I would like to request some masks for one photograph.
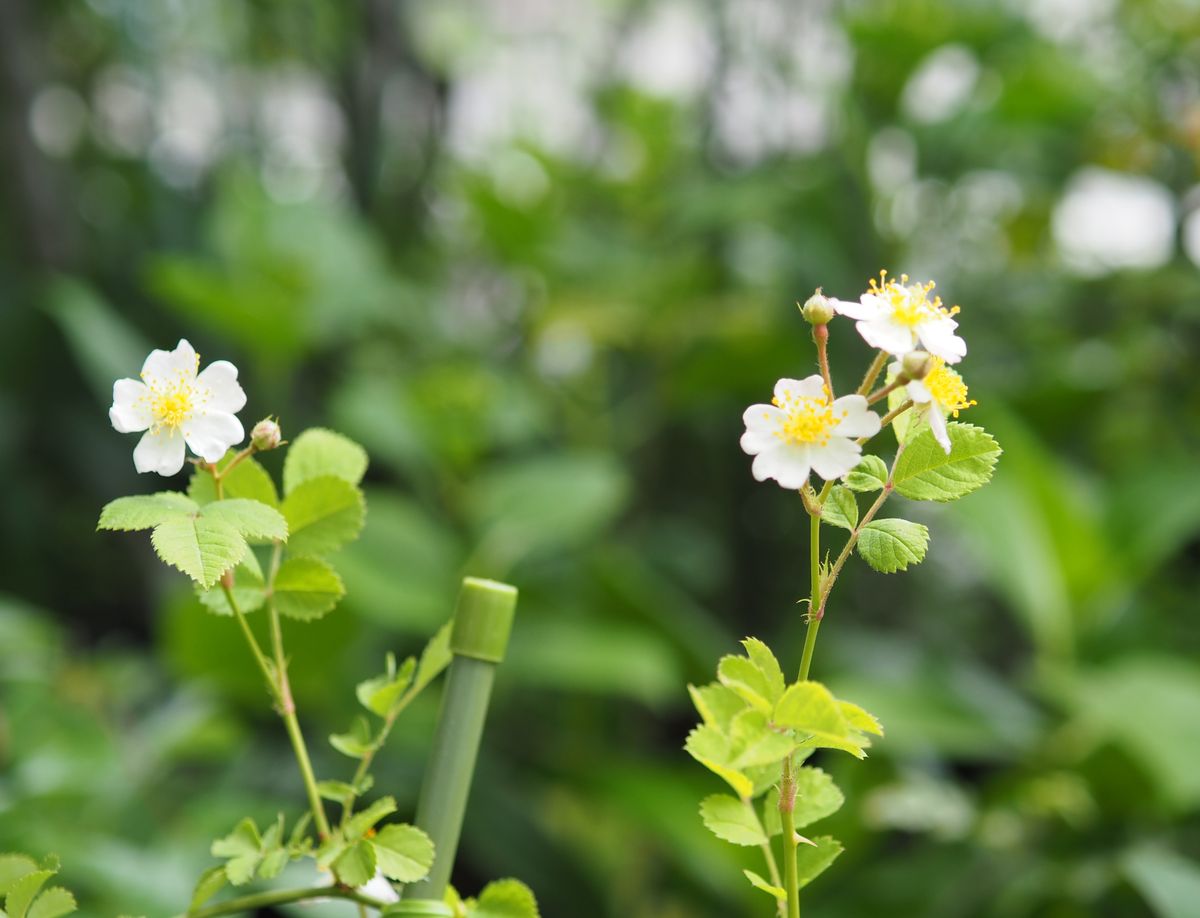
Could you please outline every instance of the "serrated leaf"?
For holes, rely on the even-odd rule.
[[[849,726],[853,729],[879,736],[884,736],[883,727],[877,718],[856,704],[846,701],[838,701],[838,705],[846,719]]]
[[[700,814],[705,826],[717,837],[736,845],[755,846],[767,843],[768,839],[765,831],[752,807],[743,801],[726,794],[716,794],[705,797],[700,806]]]
[[[747,702],[733,690],[719,683],[714,682],[700,687],[689,685],[688,690],[695,706],[705,723],[715,726],[722,732],[727,733],[733,718],[747,708]]]
[[[803,888],[828,868],[843,851],[843,846],[835,839],[829,836],[822,836],[812,839],[813,845],[800,845],[797,852],[797,866],[798,886]]]
[[[905,570],[912,564],[919,563],[925,556],[928,545],[928,529],[924,525],[901,519],[890,518],[873,520],[861,529],[857,546],[858,554],[874,569],[882,573],[892,573]]]
[[[794,825],[797,829],[805,827],[838,811],[844,803],[844,795],[827,773],[816,767],[806,766],[796,770],[795,775],[797,792],[793,812]]]
[[[0,896],[6,894],[11,885],[22,877],[35,872],[39,870],[39,866],[35,860],[23,854],[1,854],[0,859]]]
[[[782,694],[786,683],[780,665],[769,647],[759,639],[748,637],[741,642],[745,649],[749,658],[761,672],[765,678],[768,691],[767,699],[773,704]]]
[[[224,865],[220,865],[205,871],[200,877],[195,887],[189,906],[189,912],[197,909],[223,889],[227,882],[227,877]]]
[[[950,501],[969,494],[990,480],[996,463],[1002,451],[995,439],[980,427],[951,421],[946,425],[952,451],[947,455],[928,428],[914,436],[896,464],[893,480],[897,493],[914,500]]]
[[[386,877],[400,883],[415,883],[426,876],[434,861],[434,844],[427,834],[413,826],[405,824],[391,824],[383,828],[371,841],[374,847],[377,865]]]
[[[809,747],[842,749],[860,758],[865,757],[866,737],[851,728],[833,696],[821,683],[806,681],[791,685],[775,707],[772,717],[774,724],[794,729],[800,743]]]
[[[428,642],[421,655],[408,693],[414,696],[422,690],[448,666],[451,661],[450,638],[453,622],[451,621],[442,626]]]
[[[408,657],[398,671],[391,675],[385,674],[363,681],[356,686],[356,695],[361,704],[369,710],[382,717],[386,716],[392,708],[405,692],[412,680],[416,667],[416,658]]]
[[[290,855],[288,851],[281,847],[275,847],[265,853],[256,872],[258,877],[265,879],[273,879],[281,873],[289,861]]]
[[[376,866],[376,858],[373,846],[364,839],[346,848],[332,864],[333,869],[342,884],[354,887],[363,886],[375,876]]]
[[[835,485],[831,490],[822,506],[821,517],[822,521],[837,527],[852,531],[857,524],[859,516],[857,502],[852,491],[848,488],[841,485]]]
[[[331,476],[342,479],[352,485],[359,484],[367,468],[368,458],[364,449],[352,440],[333,431],[321,428],[310,428],[302,433],[288,448],[283,471],[284,492],[289,495],[303,482],[323,476]]]
[[[253,457],[246,457],[225,475],[222,481],[222,497],[255,500],[277,509],[279,505],[279,497],[270,474]],[[212,474],[197,466],[189,481],[188,495],[199,504],[207,504],[216,500],[216,491]],[[238,452],[231,449],[217,464],[218,470],[224,470]]]
[[[469,918],[540,918],[540,914],[533,894],[529,887],[517,880],[509,878],[489,883],[482,891],[477,901],[468,911]]]
[[[227,859],[224,869],[229,882],[236,886],[245,884],[251,880],[262,857],[262,841],[255,823],[250,818],[243,818],[230,834],[213,842],[209,850],[213,856]]]
[[[311,847],[313,841],[305,834],[311,819],[311,812],[307,811],[296,821],[288,840],[287,847],[295,856],[308,851]]]
[[[30,872],[12,881],[9,885],[5,902],[6,911],[11,918],[26,918],[27,910],[46,881],[55,875],[56,870],[47,870],[43,869]]]
[[[246,538],[252,540],[286,541],[288,537],[288,527],[286,521],[279,511],[257,500],[238,498],[233,498],[210,503],[204,506],[201,512],[202,516],[223,521],[237,530]]]
[[[396,811],[395,799],[390,796],[385,796],[376,801],[360,812],[351,817],[346,823],[345,834],[347,839],[352,839],[362,836],[382,819]]]
[[[248,550],[234,570],[234,583],[232,590],[239,611],[245,614],[255,611],[265,603],[266,597],[265,587],[259,566],[252,550]],[[223,589],[219,585],[208,589],[196,588],[197,597],[206,610],[217,615],[232,616],[233,612]]]
[[[888,472],[886,463],[878,456],[869,454],[862,457],[859,463],[847,476],[844,483],[846,487],[855,492],[866,493],[881,490],[886,483]]]
[[[915,430],[923,426],[921,417],[913,406],[897,415],[892,422],[892,429],[898,444],[910,439]],[[889,392],[887,401],[889,413],[897,409],[910,399],[906,386],[900,386]],[[889,370],[887,378],[888,383],[893,382],[897,375]]]
[[[277,571],[273,593],[274,602],[279,613],[293,619],[307,621],[319,619],[333,609],[345,593],[344,585],[334,569],[321,558],[289,558],[282,563]]]
[[[769,711],[775,699],[772,695],[775,687],[768,676],[748,657],[728,655],[721,658],[718,663],[717,673],[720,683],[731,689],[752,706],[763,711]]]
[[[748,869],[744,869],[743,873],[754,887],[774,897],[778,900],[782,900],[786,901],[787,895],[786,891],[782,888],[771,884],[758,874]]]
[[[107,504],[102,510],[97,526],[100,530],[133,531],[152,528],[167,520],[193,514],[200,509],[196,503],[180,492],[165,491],[150,495],[138,495],[119,498]]]
[[[793,738],[784,731],[776,730],[764,712],[749,707],[735,717],[731,724],[729,735],[731,742],[728,764],[741,771],[751,767],[768,765],[780,761],[791,752],[795,744]]]
[[[684,748],[692,757],[726,781],[739,797],[750,797],[755,789],[751,779],[737,769],[728,764],[728,739],[715,727],[705,724],[694,728],[689,734]]]
[[[206,588],[212,586],[225,572],[238,563],[249,549],[245,540],[237,530],[225,522],[203,516],[182,515],[165,520],[153,529],[151,540],[156,552],[164,562],[178,569]]]
[[[28,909],[26,918],[60,918],[77,910],[77,905],[74,895],[69,891],[61,887],[49,887],[42,892]]]
[[[370,724],[365,717],[357,717],[353,723],[350,731],[342,734],[334,734],[329,737],[330,744],[338,751],[352,758],[360,759],[374,748],[375,740]]]
[[[335,551],[358,536],[363,524],[365,511],[363,496],[357,487],[342,479],[328,475],[305,480],[285,497],[282,508],[290,533],[288,549],[292,555],[324,555]]]

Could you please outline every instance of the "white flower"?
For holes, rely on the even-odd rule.
[[[957,363],[967,352],[965,341],[954,333],[958,323],[951,317],[958,312],[958,306],[947,310],[939,297],[929,298],[935,283],[909,284],[907,275],[901,275],[900,282],[888,279],[883,271],[879,282],[871,280],[869,290],[856,302],[833,300],[834,309],[856,320],[856,328],[868,344],[897,357],[921,348],[949,363]]]
[[[358,892],[385,903],[391,903],[400,901],[400,897],[391,883],[382,872],[377,870],[375,876],[364,885],[358,888]]]
[[[909,398],[913,401],[915,408],[927,421],[935,438],[948,455],[952,450],[946,425],[946,414],[958,416],[959,411],[976,404],[974,400],[967,399],[968,389],[960,374],[946,365],[940,357],[932,357],[928,371],[922,379],[906,382],[906,390]],[[893,378],[903,370],[898,362],[888,367]]]
[[[858,463],[862,450],[853,438],[875,435],[880,429],[880,417],[869,409],[862,395],[847,395],[832,401],[820,375],[813,375],[803,380],[781,379],[776,384],[772,404],[751,405],[742,416],[747,429],[739,441],[744,451],[755,457],[752,467],[754,477],[760,481],[773,478],[784,488],[798,490],[806,484],[811,469],[827,481],[843,477]]]
[[[238,369],[229,361],[216,361],[198,375],[199,357],[188,342],[181,339],[174,351],[154,350],[145,361],[139,380],[126,378],[115,382],[109,417],[115,429],[123,433],[146,431],[133,451],[134,462],[138,473],[155,472],[165,476],[176,474],[184,464],[186,444],[196,454],[210,462],[218,461],[229,448],[245,439],[243,427],[234,414],[246,404],[246,396],[237,381]]]

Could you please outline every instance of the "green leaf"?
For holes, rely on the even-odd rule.
[[[312,621],[320,618],[333,609],[345,593],[345,588],[339,576],[327,562],[317,558],[289,558],[281,564],[276,575],[273,597],[279,613],[296,620]]]
[[[782,694],[786,683],[780,665],[770,649],[765,643],[755,638],[749,637],[741,642],[745,649],[749,658],[764,676],[768,693],[767,697],[770,702],[774,703]]]
[[[350,783],[333,780],[321,780],[316,784],[318,795],[324,799],[336,802],[340,802],[355,793],[354,787]]]
[[[453,622],[451,621],[442,626],[429,641],[423,650],[411,685],[408,691],[410,696],[414,696],[422,690],[448,666],[451,661],[450,638]]]
[[[843,846],[835,839],[829,836],[823,836],[812,839],[814,845],[800,845],[797,852],[797,871],[799,887],[803,888],[830,866],[843,850]]]
[[[747,702],[733,690],[719,683],[714,683],[699,687],[689,685],[688,689],[694,704],[705,723],[715,726],[723,733],[727,733],[734,717],[747,708]]]
[[[840,809],[844,802],[844,795],[827,773],[817,767],[805,766],[795,771],[797,791],[793,814],[796,829],[804,827],[828,816]]]
[[[857,524],[859,516],[858,507],[854,494],[850,489],[841,485],[835,485],[831,490],[822,508],[821,515],[822,521],[837,527],[852,531]]]
[[[858,465],[848,474],[844,485],[852,491],[863,493],[881,490],[887,481],[888,469],[886,464],[880,457],[873,455],[864,455]]]
[[[928,545],[928,529],[924,525],[901,519],[891,518],[872,521],[861,529],[857,546],[858,554],[875,570],[886,574],[905,570],[912,564],[919,563],[925,556]]]
[[[273,847],[264,854],[257,871],[257,877],[264,879],[273,879],[281,873],[289,861],[290,855],[288,851],[281,847]]]
[[[248,545],[237,529],[222,521],[203,516],[181,515],[164,520],[155,527],[152,534],[152,543],[159,557],[168,564],[180,570],[204,587],[210,587],[229,569],[239,562],[248,550]]]
[[[352,758],[360,759],[375,748],[375,740],[370,724],[365,717],[357,717],[354,722],[350,731],[346,733],[330,735],[329,742],[336,750]]]
[[[288,448],[283,471],[284,494],[289,495],[300,485],[306,481],[325,476],[335,477],[354,485],[360,484],[369,463],[367,454],[361,446],[341,434],[322,428],[310,428],[302,433]]]
[[[234,498],[206,504],[201,512],[203,516],[224,522],[236,529],[245,537],[252,540],[286,541],[288,537],[288,529],[287,522],[278,510],[257,500],[240,498]]]
[[[9,885],[5,904],[6,910],[10,918],[26,918],[28,909],[46,881],[55,875],[57,871],[52,869],[44,869],[28,873],[13,881]]]
[[[197,504],[182,493],[168,491],[149,495],[140,495],[119,498],[107,504],[102,510],[97,528],[103,530],[132,531],[153,528],[168,520],[188,516],[200,510]]]
[[[412,680],[416,667],[416,659],[412,657],[407,658],[397,672],[394,665],[394,659],[389,653],[389,672],[362,682],[356,686],[356,695],[361,704],[369,710],[382,717],[386,716],[405,692]]]
[[[752,807],[745,802],[726,794],[715,794],[705,798],[700,804],[700,814],[705,826],[717,837],[737,845],[750,846],[765,844],[769,839]]]
[[[77,905],[74,895],[63,887],[51,887],[44,890],[37,898],[29,908],[26,918],[60,918],[77,910]]]
[[[225,870],[229,882],[234,885],[242,885],[252,879],[262,856],[262,841],[255,823],[249,818],[243,818],[229,835],[214,841],[211,846],[210,851],[213,856],[227,859]]]
[[[244,614],[255,611],[263,605],[266,599],[265,585],[256,559],[252,550],[248,550],[242,560],[234,570],[234,584],[232,590],[238,609]],[[216,615],[232,616],[233,612],[223,589],[219,585],[206,590],[197,587],[197,596],[202,605],[209,611]]]
[[[287,495],[282,507],[290,533],[288,548],[293,555],[323,555],[335,551],[358,536],[363,524],[365,510],[364,499],[358,488],[343,479],[327,475],[305,480]]]
[[[896,491],[905,497],[916,500],[950,501],[969,494],[989,481],[1002,450],[993,437],[980,427],[951,421],[946,425],[952,450],[947,455],[934,438],[932,431],[924,430],[913,438],[897,462],[893,479]]]
[[[739,770],[728,764],[729,754],[729,740],[721,731],[712,726],[706,724],[694,728],[689,734],[684,748],[692,757],[726,781],[739,797],[749,798],[754,793],[754,783],[750,778]]]
[[[773,674],[766,673],[752,660],[746,657],[731,655],[720,658],[717,670],[718,678],[721,683],[732,690],[752,706],[764,711],[769,711],[779,694],[776,690],[782,690],[782,679],[777,683],[773,678]]]
[[[427,834],[412,825],[392,824],[383,828],[371,841],[375,849],[377,865],[386,877],[401,883],[414,883],[426,876],[434,860],[434,844]]]
[[[365,809],[351,817],[347,822],[344,831],[347,839],[354,839],[363,835],[382,819],[396,811],[395,799],[390,796],[385,796],[376,801]]]
[[[307,836],[307,829],[311,819],[311,812],[307,811],[295,822],[287,843],[288,850],[295,856],[299,856],[309,851],[312,845],[312,839]]]
[[[222,492],[225,499],[248,499],[257,501],[277,509],[279,505],[279,497],[270,474],[253,458],[247,456],[222,478]],[[189,481],[188,495],[199,504],[207,504],[216,500],[216,490],[212,474],[197,466]],[[224,470],[238,452],[231,449],[217,464],[218,470]]]
[[[856,704],[845,701],[837,701],[838,705],[849,726],[855,730],[880,736],[884,735],[883,727],[877,718]]]
[[[333,868],[340,882],[348,886],[355,887],[364,885],[375,876],[376,860],[374,848],[368,841],[361,840],[346,849],[333,863]]]
[[[226,886],[227,878],[225,867],[221,865],[209,869],[202,874],[197,883],[190,902],[189,911],[196,910]]]
[[[5,894],[14,882],[27,875],[38,871],[39,865],[31,858],[22,854],[1,854],[0,859],[0,897]]]
[[[787,893],[783,888],[772,885],[762,877],[756,873],[744,868],[743,873],[754,887],[765,892],[779,900],[787,901]]]
[[[524,884],[517,880],[510,878],[491,882],[482,891],[477,902],[471,904],[467,914],[471,918],[540,918],[540,914],[532,891]]]
[[[774,728],[765,713],[756,709],[748,708],[734,718],[731,724],[728,764],[739,770],[775,763],[790,753],[796,743],[791,736]]]
[[[842,749],[860,758],[865,758],[864,747],[869,744],[865,736],[850,726],[832,694],[821,683],[806,681],[796,683],[789,687],[774,709],[772,720],[775,724],[794,729],[801,744],[813,747]]]

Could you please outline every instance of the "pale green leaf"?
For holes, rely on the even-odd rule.
[[[55,875],[57,871],[44,869],[28,873],[13,881],[9,884],[5,905],[7,913],[12,918],[26,918],[27,910],[46,881]]]
[[[352,758],[361,758],[375,748],[375,739],[369,723],[365,717],[357,717],[354,722],[350,731],[342,734],[334,734],[329,737],[330,744],[338,751]]]
[[[31,858],[22,854],[0,854],[0,896],[3,896],[14,882],[22,877],[35,872],[39,870],[39,865]]]
[[[336,780],[323,780],[316,783],[318,795],[323,798],[331,801],[340,802],[355,793],[353,787],[350,783]]]
[[[822,836],[812,839],[814,845],[799,845],[797,852],[797,867],[798,885],[803,888],[830,866],[843,850],[843,846],[835,839],[829,836]]]
[[[311,818],[311,812],[305,811],[294,825],[287,843],[287,848],[294,856],[298,856],[308,851],[312,845],[312,839],[307,836],[307,831]]]
[[[450,636],[453,622],[448,622],[437,631],[423,650],[409,690],[409,695],[414,695],[422,690],[451,663]]]
[[[859,516],[857,502],[853,492],[848,488],[841,485],[835,485],[831,490],[822,506],[821,517],[822,521],[851,532],[857,524]]]
[[[149,495],[139,495],[119,498],[107,504],[102,511],[96,528],[104,530],[132,531],[152,528],[167,520],[188,516],[197,512],[199,508],[197,504],[182,493],[168,491]]]
[[[333,868],[340,882],[348,886],[355,887],[364,885],[375,876],[376,860],[374,848],[369,842],[362,840],[348,847],[333,863]]]
[[[717,673],[720,682],[735,692],[753,707],[769,712],[775,699],[773,695],[775,686],[770,679],[753,661],[746,657],[730,655],[721,658],[718,664]]]
[[[491,882],[482,891],[477,902],[473,903],[467,914],[469,918],[540,918],[540,914],[532,891],[524,884],[517,880],[510,878]]]
[[[746,650],[749,658],[759,670],[765,679],[768,692],[767,698],[772,704],[782,695],[786,683],[779,663],[767,645],[760,640],[751,637],[745,639],[741,642]]]
[[[989,481],[1002,450],[993,437],[981,428],[963,423],[951,422],[946,425],[952,451],[947,455],[930,430],[924,430],[913,438],[897,462],[893,479],[897,493],[914,500],[950,501],[970,493]]]
[[[77,910],[77,905],[74,895],[69,891],[61,887],[49,887],[42,892],[28,909],[26,918],[60,918]]]
[[[274,508],[279,508],[279,497],[270,475],[254,458],[248,457],[242,460],[230,471],[225,474],[222,480],[222,493],[224,498],[248,499],[258,501]],[[199,504],[207,504],[216,500],[216,490],[212,474],[204,469],[197,467],[190,478],[187,494]],[[231,449],[217,464],[218,470],[225,470],[238,452]]]
[[[834,698],[825,686],[812,680],[791,685],[774,708],[772,720],[776,725],[792,728],[803,746],[843,749],[860,758],[865,757],[866,738],[859,732],[851,728]]]
[[[845,480],[845,486],[852,491],[863,493],[881,490],[886,483],[888,472],[887,464],[878,456],[869,454],[862,457],[859,463],[848,475]]]
[[[237,530],[245,537],[252,540],[286,541],[288,536],[287,522],[278,510],[257,500],[240,498],[234,498],[206,504],[202,511],[202,516],[225,522]]]
[[[783,888],[770,884],[767,880],[751,870],[744,869],[743,873],[754,887],[774,897],[779,900],[786,900],[787,894]]]
[[[289,496],[302,482],[325,476],[333,476],[354,485],[360,484],[368,464],[367,454],[361,446],[341,434],[322,428],[310,428],[302,433],[288,448],[283,471],[284,493]]]
[[[756,766],[764,766],[780,761],[793,749],[795,742],[787,732],[775,729],[764,712],[749,707],[733,719],[729,734],[731,742],[728,764],[739,771]]]
[[[346,823],[345,832],[347,839],[353,839],[362,836],[382,819],[396,811],[395,799],[390,796],[385,796],[376,801],[360,812],[352,816]]]
[[[694,728],[689,734],[684,749],[700,763],[726,781],[739,797],[750,797],[754,790],[754,783],[747,775],[728,764],[729,754],[729,740],[716,728],[706,724]]]
[[[363,681],[356,686],[356,696],[362,705],[381,717],[386,716],[408,688],[416,668],[416,658],[408,657],[397,671],[388,673]]]
[[[747,702],[738,694],[726,686],[716,682],[700,687],[689,685],[688,689],[695,706],[705,723],[715,726],[722,732],[727,732],[734,717],[747,708]]]
[[[831,777],[821,769],[809,766],[796,769],[795,773],[797,790],[793,813],[795,827],[799,829],[826,817],[840,809],[844,802],[844,796]]]
[[[195,887],[189,906],[189,911],[196,910],[226,886],[227,877],[224,865],[208,869],[200,877]]]
[[[1163,845],[1151,843],[1144,843],[1126,854],[1121,861],[1122,869],[1132,884],[1160,918],[1194,918],[1200,898],[1200,865]]]
[[[886,574],[906,570],[910,564],[919,563],[925,556],[928,545],[928,529],[924,525],[901,519],[891,518],[872,521],[862,528],[857,546],[858,553],[875,570]]]
[[[254,821],[247,817],[241,820],[230,834],[213,842],[210,848],[211,854],[215,857],[235,857],[259,852],[262,845],[262,840]]]
[[[346,591],[341,579],[330,565],[320,558],[288,558],[281,564],[276,575],[273,596],[276,607],[281,614],[297,620],[310,621],[320,618],[334,608]]]
[[[257,876],[263,879],[273,879],[281,873],[289,861],[290,855],[288,851],[281,847],[275,847],[265,852],[257,870]]]
[[[371,841],[374,846],[378,868],[390,879],[403,883],[414,883],[426,876],[434,860],[434,844],[427,834],[412,825],[392,824],[383,828]]]
[[[293,555],[323,555],[335,551],[358,536],[363,524],[365,511],[363,496],[357,487],[342,479],[328,475],[305,480],[287,495],[282,506],[290,534],[288,549]]]
[[[755,846],[767,843],[767,836],[752,807],[744,801],[725,794],[715,794],[705,798],[700,804],[700,814],[705,826],[717,837],[734,844],[746,846]]]
[[[203,516],[182,515],[165,520],[155,527],[152,534],[152,543],[159,557],[168,564],[175,567],[206,588],[211,586],[228,570],[240,561],[249,549],[245,540],[235,528],[224,522]]]
[[[879,720],[861,707],[853,703],[845,701],[838,701],[838,705],[849,726],[853,729],[879,736],[884,736],[884,730]]]

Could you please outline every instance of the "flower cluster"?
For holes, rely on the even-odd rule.
[[[884,419],[868,407],[887,393],[902,387],[913,409],[928,426],[947,455],[952,450],[945,419],[976,403],[968,398],[966,383],[952,367],[967,354],[966,342],[956,333],[958,306],[948,308],[934,292],[934,282],[910,283],[907,275],[889,279],[885,270],[855,302],[826,297],[819,291],[801,308],[806,319],[817,327],[823,373],[800,380],[782,378],[776,385],[772,404],[753,404],[744,413],[745,432],[740,439],[743,450],[754,457],[752,471],[757,480],[773,479],[786,489],[804,489],[813,470],[827,482],[843,478],[859,463],[863,442],[879,432]],[[825,325],[839,314],[855,320],[857,331],[868,345],[896,359],[889,368],[889,383],[874,396],[866,391],[875,381],[870,374],[859,392],[834,399],[824,355]]]

